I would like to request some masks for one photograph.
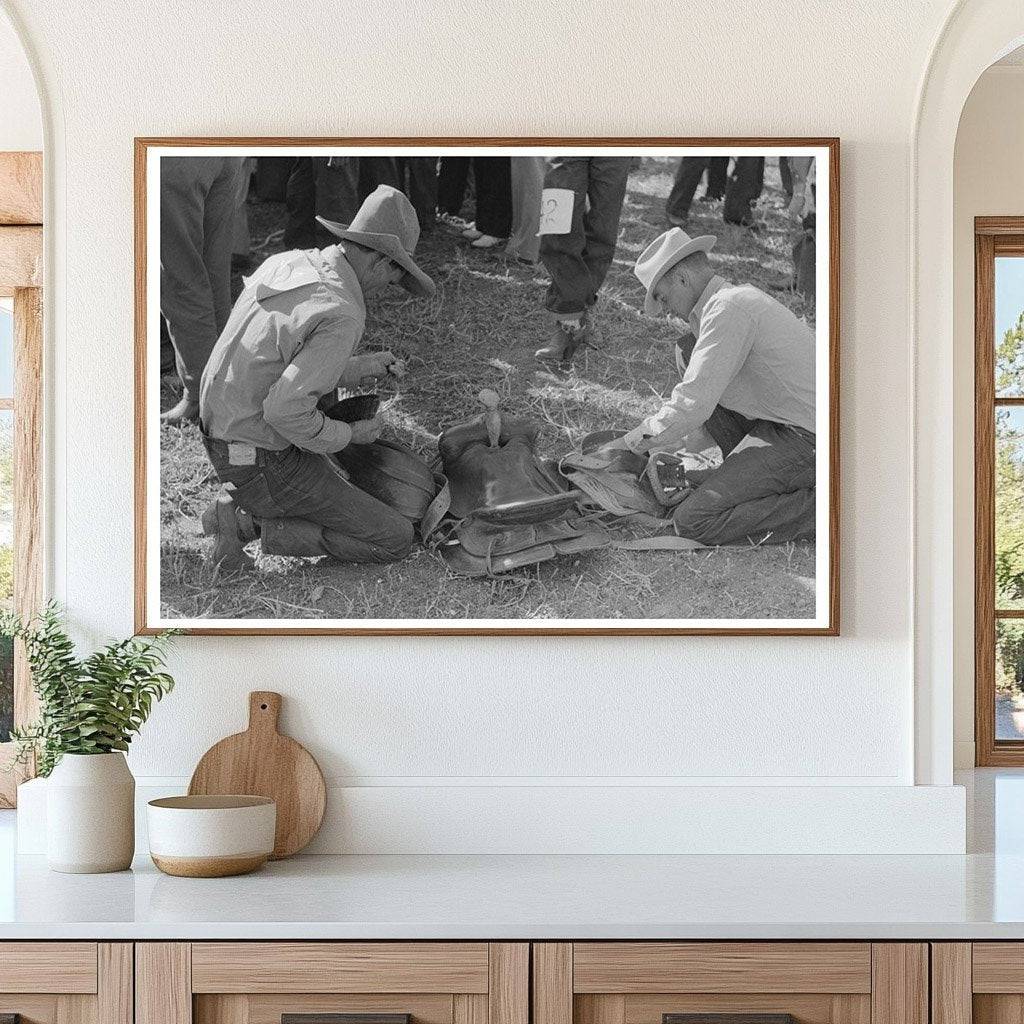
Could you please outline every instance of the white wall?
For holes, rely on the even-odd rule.
[[[964,108],[957,136],[954,169],[954,271],[955,275],[954,378],[956,419],[955,474],[955,573],[959,580],[972,581],[974,572],[974,303],[974,217],[989,215],[1024,215],[1024,64],[1008,64],[991,68],[980,77]],[[968,584],[955,591],[954,697],[956,766],[968,767],[974,764],[974,592]]]
[[[826,12],[809,0],[713,4],[698,15],[670,0],[560,7],[522,0],[482,9],[450,0],[407,2],[386,18],[373,0],[294,6],[287,21],[272,3],[145,6],[114,0],[58,6],[7,0],[39,63],[53,116],[48,204],[52,493],[51,584],[86,637],[129,632],[132,626],[132,137],[136,135],[552,134],[835,135],[842,137],[842,534],[843,637],[836,639],[497,639],[193,638],[180,641],[173,665],[180,686],[133,749],[132,766],[142,776],[180,779],[210,742],[241,724],[245,692],[256,687],[281,689],[289,702],[285,725],[311,747],[334,784],[423,794],[422,806],[457,805],[467,785],[545,787],[626,782],[699,785],[906,786],[913,782],[914,692],[911,631],[912,409],[908,158],[915,96],[946,0],[875,4],[836,0]],[[955,844],[963,811],[941,802]],[[878,789],[879,832],[897,834]],[[814,805],[824,827],[831,799],[824,788]]]
[[[37,90],[24,50],[7,16],[0,10],[0,151],[40,151],[43,147],[42,121]]]

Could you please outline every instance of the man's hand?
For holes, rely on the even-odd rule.
[[[339,382],[340,387],[356,387],[368,378],[378,379],[390,376],[397,378],[404,376],[406,365],[404,360],[397,359],[390,351],[361,354],[350,358]]]
[[[390,350],[377,353],[369,353],[362,357],[364,361],[363,373],[366,375],[381,378],[391,375],[399,378],[405,374],[405,362],[397,358]]]
[[[643,423],[621,437],[617,443],[620,447],[630,450],[637,454],[642,454],[648,451],[654,440],[652,436],[646,432]]]
[[[361,420],[350,424],[351,434],[351,444],[365,445],[374,442],[381,434],[383,423],[379,416],[369,420]]]

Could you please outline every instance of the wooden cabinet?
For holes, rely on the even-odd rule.
[[[884,943],[854,942],[583,942],[228,942],[73,942],[0,942],[0,1014],[20,1014],[22,1024],[309,1024],[326,1014],[361,1015],[330,1024],[696,1024],[665,1019],[674,1014],[744,1014],[743,1024],[760,1024],[759,1015],[790,1015],[796,1024],[973,1024],[1019,1024],[1024,1018],[1024,943]]]
[[[22,1024],[132,1024],[133,946],[128,943],[61,942],[0,942],[0,1015],[17,1015]]]
[[[529,1024],[529,945],[525,943],[446,942],[344,943],[294,942],[206,942],[202,943],[139,943],[136,947],[136,1024],[281,1024],[282,1015],[363,1014],[408,1014],[412,1024]]]
[[[973,943],[935,943],[931,945],[932,967],[932,1024],[1016,1024],[1024,1019],[1024,942],[977,942]]]
[[[729,1014],[748,1015],[791,1014],[797,1024],[928,1024],[928,947],[922,943],[647,942],[539,943],[533,946],[533,1024],[662,1024],[670,1014]]]

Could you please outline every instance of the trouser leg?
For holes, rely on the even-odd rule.
[[[804,219],[805,226],[793,248],[794,266],[794,286],[797,291],[813,302],[816,296],[816,237],[813,214]]]
[[[295,162],[295,157],[257,157],[254,188],[257,199],[262,202],[284,202],[286,198],[287,182]]]
[[[239,177],[234,207],[232,241],[232,256],[247,259],[250,253],[251,243],[247,211],[248,199],[256,162],[256,158],[244,158],[242,172]]]
[[[788,158],[780,155],[778,163],[781,183],[788,201],[793,198],[793,180],[791,167]]]
[[[763,189],[764,157],[741,157],[736,159],[732,177],[727,187],[723,212],[723,217],[726,223],[749,225],[754,221],[751,206],[760,196]]]
[[[214,343],[226,324],[232,307],[231,292],[231,260],[237,199],[244,176],[245,158],[224,157],[222,168],[211,184],[206,196],[204,208],[204,243],[203,258],[211,285],[216,327]],[[197,373],[200,377],[213,347],[212,342]]]
[[[544,180],[544,188],[568,189],[574,193],[574,197],[570,231],[563,235],[546,234],[541,237],[540,256],[551,278],[545,299],[545,308],[557,316],[583,314],[594,291],[589,270],[584,258],[586,243],[584,231],[584,216],[589,184],[589,157],[555,157],[549,161]]]
[[[724,197],[727,184],[729,157],[715,157],[708,159],[706,192],[705,198],[719,200]]]
[[[286,248],[313,248],[316,243],[316,199],[315,176],[312,157],[301,157],[294,161],[285,186],[285,203],[287,216],[283,239]]]
[[[815,532],[815,448],[811,436],[761,419],[718,468],[707,472],[700,484],[688,493],[672,514],[677,535],[711,546],[754,542],[777,544],[800,539],[813,539]]]
[[[215,286],[220,294],[223,286],[212,282],[205,257],[206,196],[212,182],[220,171],[223,157],[165,157],[161,162],[160,207],[161,282],[160,305],[175,354],[176,364],[187,401],[198,402],[200,377],[218,335],[218,318],[215,308]],[[230,220],[225,240],[227,262],[228,292],[230,287]]]
[[[458,216],[461,212],[467,190],[468,176],[472,157],[441,157],[439,170],[437,207],[440,212]]]
[[[585,241],[584,257],[590,277],[591,292],[587,304],[593,304],[611,266],[617,242],[620,218],[625,196],[631,158],[599,157],[591,159],[588,192],[589,202],[583,218]]]
[[[505,252],[535,264],[538,260],[540,241],[537,234],[539,222],[544,171],[544,159],[539,157],[515,157],[511,159],[512,171],[512,195],[513,217],[512,232]]]
[[[359,185],[360,203],[380,185],[388,185],[400,189],[401,185],[396,158],[392,157],[362,157],[357,159],[359,164]]]
[[[347,156],[313,157],[315,171],[316,213],[326,219],[345,224],[350,223],[355,216],[361,203],[359,191],[359,158]]]
[[[511,232],[512,212],[511,179],[511,160],[507,157],[488,157],[473,159],[474,176],[476,184],[476,228],[484,234],[499,238],[507,238]]]
[[[400,158],[402,174],[405,180],[405,190],[416,212],[421,232],[430,231],[434,228],[438,186],[436,157],[407,157]]]
[[[676,171],[674,183],[666,204],[666,216],[671,221],[685,222],[689,214],[690,207],[700,181],[709,163],[709,157],[685,157],[680,159]]]
[[[399,560],[409,555],[415,539],[411,522],[387,505],[347,481],[334,459],[292,448],[269,457],[261,467],[226,467],[214,463],[222,480],[234,484],[232,493],[235,503],[260,521],[262,550],[266,553],[305,557],[328,556],[344,562],[385,563]]]

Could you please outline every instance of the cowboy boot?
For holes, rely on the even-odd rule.
[[[238,509],[230,493],[222,490],[201,517],[204,534],[215,538],[211,561],[216,568],[226,571],[238,571],[254,567],[254,559],[244,551],[245,544],[256,538],[257,534],[255,523],[251,515]]]
[[[564,321],[556,321],[547,344],[535,352],[535,358],[541,363],[566,369],[570,367],[577,350],[589,343],[590,329],[585,313],[577,325]]]

